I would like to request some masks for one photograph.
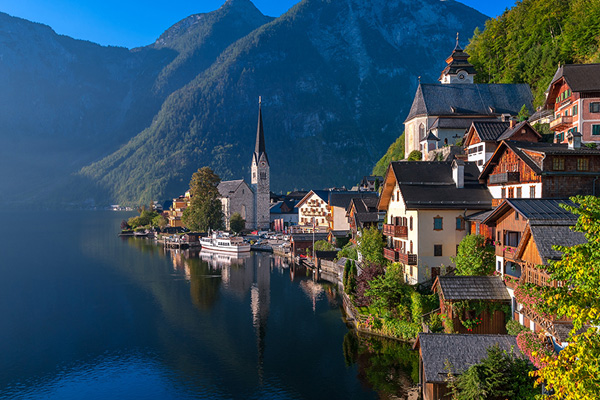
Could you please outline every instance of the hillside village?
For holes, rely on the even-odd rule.
[[[413,317],[415,345],[421,356],[421,388],[424,399],[440,399],[449,392],[443,357],[452,358],[457,375],[486,356],[487,349],[495,345],[505,349],[517,348],[534,360],[536,352],[522,344],[524,335],[540,349],[557,352],[567,347],[574,324],[568,317],[540,313],[520,288],[528,285],[556,287],[561,285],[545,269],[549,262],[560,260],[562,255],[554,246],[575,246],[586,242],[585,234],[571,229],[577,222],[577,217],[562,205],[577,207],[569,198],[575,196],[596,195],[600,187],[600,82],[600,64],[576,65],[559,65],[546,93],[546,103],[536,111],[533,106],[533,96],[527,84],[474,84],[475,69],[457,41],[437,84],[420,83],[405,123],[405,160],[391,162],[384,176],[367,176],[351,190],[334,188],[292,192],[277,196],[269,190],[270,169],[260,104],[255,146],[251,161],[251,183],[243,179],[221,182],[218,187],[226,229],[233,214],[240,214],[248,231],[270,230],[290,234],[292,257],[313,255],[313,243],[326,241],[339,251],[337,264],[342,271],[345,264],[358,263],[357,280],[370,262],[358,253],[355,261],[349,261],[347,250],[360,244],[365,232],[376,229],[382,238],[381,260],[396,271],[406,284],[419,289],[427,286],[435,295],[439,308],[428,311],[421,321]],[[478,234],[493,253],[493,267],[486,276],[466,276],[458,272],[455,261],[464,238]],[[190,192],[176,199],[167,214],[168,224],[174,228],[183,226],[181,217],[191,198]],[[517,321],[526,330],[516,338],[514,328],[508,333],[506,321]],[[434,331],[427,324],[434,313],[443,316],[444,322]],[[358,328],[373,329],[356,315]],[[347,290],[347,302],[357,293]],[[540,133],[545,125],[553,135]]]

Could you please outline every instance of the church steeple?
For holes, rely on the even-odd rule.
[[[455,47],[451,55],[446,60],[447,66],[442,72],[439,80],[442,84],[467,83],[473,83],[473,79],[476,74],[474,66],[468,62],[469,55],[459,46],[459,35],[457,32]]]
[[[264,154],[264,159],[267,164],[269,163],[268,158],[266,153],[266,149],[264,136],[262,116],[262,109],[261,111],[262,104],[262,100],[259,96],[259,108],[258,123],[255,148],[254,157],[257,164]]]

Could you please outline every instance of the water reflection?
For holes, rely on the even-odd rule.
[[[361,335],[351,331],[344,336],[343,349],[345,363],[349,366],[357,364],[359,368],[359,379],[367,385],[378,392],[381,399],[417,399],[418,368],[419,362],[418,353],[413,350],[411,344],[369,335]]]

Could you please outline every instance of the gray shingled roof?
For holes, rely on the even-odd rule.
[[[311,233],[299,233],[295,234],[291,234],[291,241],[293,242],[306,241],[312,241],[313,239],[313,234]],[[321,240],[327,240],[328,236],[328,233],[324,233],[320,232],[322,233],[316,233],[314,234],[314,238],[315,242]]]
[[[401,161],[390,163],[401,191],[406,206],[410,209],[424,208],[459,209],[491,209],[492,197],[485,185],[479,183],[478,178],[479,171],[475,162],[464,162],[464,188],[457,188],[452,175],[452,162],[444,161],[433,161],[429,162],[419,161]]]
[[[437,118],[434,122],[430,129],[467,129],[471,125],[472,121],[471,119],[459,118]]]
[[[481,141],[497,141],[500,136],[510,127],[510,122],[494,121],[478,122],[480,121],[473,121],[473,126],[476,131]]]
[[[522,121],[514,126],[513,128],[509,128],[497,139],[498,141],[510,139],[512,136],[526,126],[529,125],[528,121]],[[529,127],[533,130],[533,129],[530,125]],[[536,132],[535,129],[534,132]]]
[[[547,260],[557,260],[561,258],[563,253],[552,248],[555,245],[570,247],[587,242],[584,233],[572,231],[569,226],[565,225],[558,226],[556,225],[530,225],[531,233],[537,247],[539,254],[543,261],[543,265],[547,265]]]
[[[507,113],[513,115],[517,115],[524,104],[529,109],[530,113],[534,113],[533,98],[529,85],[525,84],[419,84],[409,113],[405,122],[417,116],[449,116],[472,115],[498,115]]]
[[[562,77],[564,77],[567,83],[573,92],[600,91],[600,64],[567,64],[558,68],[549,87],[555,82]]]
[[[505,200],[524,217],[529,220],[529,225],[566,225],[571,226],[576,223],[578,216],[563,208],[559,205],[563,204],[575,206],[573,202],[567,199],[527,199],[521,198],[517,199],[514,198]]]
[[[418,339],[421,350],[424,372],[424,381],[428,383],[444,383],[448,375],[447,363],[451,366],[451,372],[456,375],[464,373],[471,366],[477,364],[487,357],[487,349],[496,345],[501,349],[522,356],[518,348],[515,336],[487,334],[483,335],[475,334],[446,334],[420,333]]]
[[[228,197],[238,189],[238,187],[245,181],[242,179],[239,180],[223,181],[220,182],[218,186],[218,190],[221,196],[224,197]]]
[[[378,193],[374,192],[331,192],[329,196],[329,205],[344,208],[346,211],[352,199],[357,198],[378,198]]]
[[[438,279],[440,289],[445,300],[448,301],[477,300],[510,301],[511,298],[501,277],[497,276],[440,276]]]

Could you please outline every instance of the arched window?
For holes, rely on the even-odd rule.
[[[420,140],[424,140],[425,138],[425,128],[424,124],[420,124],[419,129],[419,136]]]

